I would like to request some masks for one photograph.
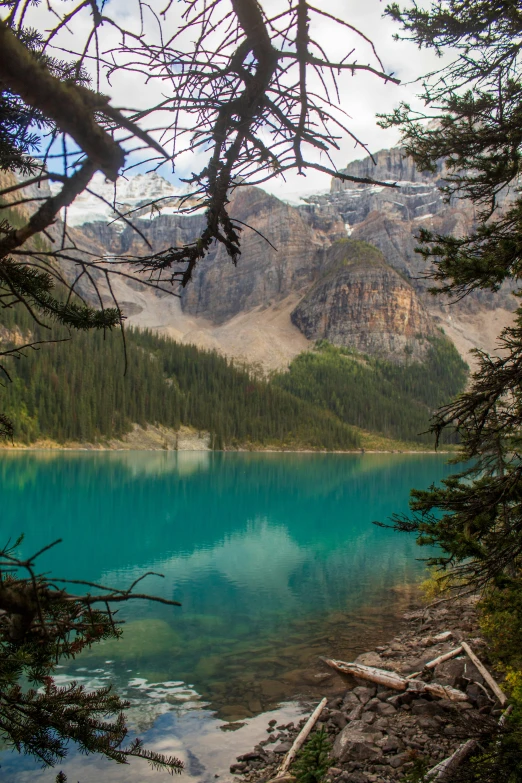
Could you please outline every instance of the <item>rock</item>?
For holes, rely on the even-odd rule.
[[[433,636],[433,641],[436,643],[442,643],[447,641],[453,637],[453,632],[451,631],[445,631]]]
[[[250,761],[254,760],[263,759],[267,756],[262,752],[251,751],[237,757],[237,761],[240,762]]]
[[[422,711],[422,707],[433,702],[423,696],[417,696],[417,698],[412,699],[412,711]],[[415,695],[412,693],[413,697]]]
[[[486,694],[476,683],[473,682],[468,685],[466,689],[466,693],[472,703],[477,705],[479,708],[482,707],[489,706],[492,702],[488,698]]]
[[[381,667],[383,663],[381,658],[376,652],[370,651],[359,655],[354,662],[357,663],[370,666]],[[343,249],[346,243],[341,243],[343,245]],[[358,689],[354,689],[355,692]]]
[[[362,772],[358,771],[355,771],[350,773],[343,773],[342,778],[345,783],[369,783],[370,780],[368,776]]]
[[[435,327],[413,288],[397,272],[387,265],[383,255],[371,245],[364,242],[349,239],[336,242],[328,251],[326,268],[291,314],[291,320],[309,340],[325,339],[337,346],[353,348],[366,354],[385,357],[396,362],[405,362],[410,357],[422,361],[430,344],[425,338],[435,335]],[[377,667],[382,666],[382,659],[378,653],[370,652],[357,657],[355,662]]]
[[[332,748],[331,753],[332,758],[341,762],[352,760],[371,760],[378,759],[382,754],[382,750],[375,745],[376,740],[380,738],[380,733],[370,732],[365,724],[355,723],[345,727],[337,737]]]
[[[434,673],[436,681],[444,685],[449,685],[457,688],[463,676],[465,676],[466,662],[464,658],[456,658],[444,662],[436,667]]]
[[[386,689],[377,693],[377,698],[378,698],[382,701],[388,701],[396,695],[397,695],[397,690]]]
[[[275,746],[272,750],[272,752],[279,754],[283,754],[289,752],[292,746],[292,742],[281,742],[280,744]]]
[[[354,708],[347,716],[349,721],[356,721],[360,719],[362,714],[364,710],[364,705],[360,704]]]
[[[332,710],[330,714],[330,720],[338,729],[342,730],[347,724],[348,720],[345,714],[339,710]]]
[[[376,717],[374,713],[370,711],[364,711],[360,717],[361,721],[367,724],[371,724],[375,721],[375,717]]]
[[[357,706],[362,702],[360,700],[354,691],[348,691],[342,700],[343,708],[348,709],[352,709]]]
[[[388,757],[387,761],[392,768],[397,769],[404,765],[409,759],[409,753],[399,753],[394,756]]]
[[[380,746],[385,754],[392,753],[399,750],[402,750],[404,746],[400,740],[394,735],[390,734],[388,737],[384,738],[384,742],[381,740],[379,743]],[[382,741],[384,744],[380,744]]]
[[[357,696],[361,704],[365,705],[375,696],[376,690],[375,688],[363,686],[359,686],[353,689],[352,693]]]
[[[331,680],[334,675],[333,673],[323,672],[312,674],[314,683],[319,685]]]
[[[437,730],[439,727],[439,723],[434,718],[426,717],[420,717],[417,721],[417,725],[422,729]]]
[[[365,710],[373,712],[380,716],[389,716],[394,715],[397,711],[395,707],[388,702],[383,702],[377,698],[372,698],[366,705]]]
[[[248,767],[248,763],[235,763],[237,764],[232,764],[230,767],[230,772],[232,773],[236,773],[245,771]]]

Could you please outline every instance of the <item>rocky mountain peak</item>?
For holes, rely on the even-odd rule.
[[[143,210],[133,213],[133,217],[148,215],[153,211],[147,205],[155,201],[163,214],[176,214],[179,210],[180,197],[184,194],[183,190],[175,186],[156,172],[138,174],[132,177],[119,177],[115,183],[109,181],[98,171],[93,177],[89,186],[90,192],[85,191],[78,196],[67,211],[67,223],[74,227],[96,222],[110,222],[118,217],[116,210],[124,214],[143,205]],[[57,191],[62,187],[59,183],[53,186],[53,191]],[[125,227],[121,220],[117,225],[121,230]]]
[[[432,183],[441,179],[443,166],[441,161],[436,174],[426,171],[422,172],[418,170],[411,156],[407,156],[403,149],[398,147],[381,150],[373,155],[350,163],[340,172],[353,176],[365,178],[370,178],[381,181],[393,183]],[[334,193],[343,190],[366,186],[355,183],[333,178],[331,184],[331,192]]]
[[[347,239],[335,242],[328,252],[324,272],[293,311],[291,317],[293,323],[311,340],[325,339],[336,346],[353,348],[364,353],[382,357],[401,363],[413,358],[419,360],[423,358],[429,344],[426,338],[436,333],[433,323],[412,286],[386,263],[381,252],[366,242]]]

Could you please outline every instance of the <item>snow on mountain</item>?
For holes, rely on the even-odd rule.
[[[130,178],[119,177],[115,184],[106,180],[102,173],[96,172],[89,186],[90,192],[85,191],[77,197],[67,211],[67,221],[70,226],[80,226],[84,224],[101,221],[106,223],[114,220],[118,217],[113,207],[123,214],[154,201],[163,214],[173,214],[178,212],[180,199],[186,191],[178,188],[155,172],[137,175]],[[158,214],[155,208],[144,206],[143,210],[134,213],[128,218],[142,217],[153,213]],[[54,192],[62,188],[59,184],[52,187]],[[119,219],[118,223],[123,229],[123,221]]]

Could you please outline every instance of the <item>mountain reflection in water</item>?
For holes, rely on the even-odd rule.
[[[128,717],[133,729],[170,753],[199,746],[228,748],[232,733],[219,731],[224,721],[243,722],[233,748],[259,723],[256,715],[298,695],[313,696],[339,687],[335,677],[327,679],[319,655],[349,658],[393,635],[398,619],[412,600],[412,587],[424,569],[413,538],[371,525],[372,520],[386,520],[392,512],[406,511],[410,487],[426,487],[451,472],[442,455],[341,455],[180,452],[9,452],[0,457],[0,481],[4,500],[3,535],[14,539],[23,531],[22,554],[29,554],[59,537],[64,542],[41,557],[40,568],[66,578],[88,579],[124,589],[145,571],[161,572],[165,578],[149,577],[144,586],[149,593],[182,601],[181,609],[141,601],[128,604],[119,613],[126,623],[123,639],[98,645],[58,671],[62,681],[78,677],[94,686],[112,681],[133,702]],[[19,780],[32,763],[8,754],[1,764]],[[82,783],[99,778],[100,761],[92,759],[81,773]],[[117,769],[108,765],[104,780],[135,780]],[[193,777],[206,778],[201,768],[201,753],[191,761]],[[53,780],[49,771],[40,779]]]

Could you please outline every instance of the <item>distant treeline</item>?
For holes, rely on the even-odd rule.
[[[124,375],[124,349],[121,333],[77,333],[68,341],[45,346],[36,351],[25,350],[25,358],[3,360],[11,379],[0,392],[0,410],[14,422],[16,440],[27,443],[45,437],[61,442],[73,440],[91,442],[101,439],[119,437],[131,429],[132,424],[160,424],[177,429],[182,424],[211,432],[213,448],[242,445],[283,445],[335,450],[356,449],[360,444],[359,435],[330,412],[319,409],[266,380],[256,379],[247,369],[237,366],[218,354],[179,344],[146,331],[127,329],[126,334],[127,369]],[[30,341],[50,339],[48,330],[35,326],[28,313],[18,309],[1,311],[0,322],[11,333],[17,328],[25,335],[31,330]]]
[[[463,390],[467,381],[468,368],[451,342],[442,335],[429,339],[430,345],[423,363],[411,361],[402,365],[361,355],[348,349],[334,347],[326,341],[318,341],[315,351],[300,354],[291,364],[289,372],[276,374],[273,383],[309,403],[332,412],[343,422],[396,439],[420,442],[433,443],[433,436],[425,434],[431,413]]]

